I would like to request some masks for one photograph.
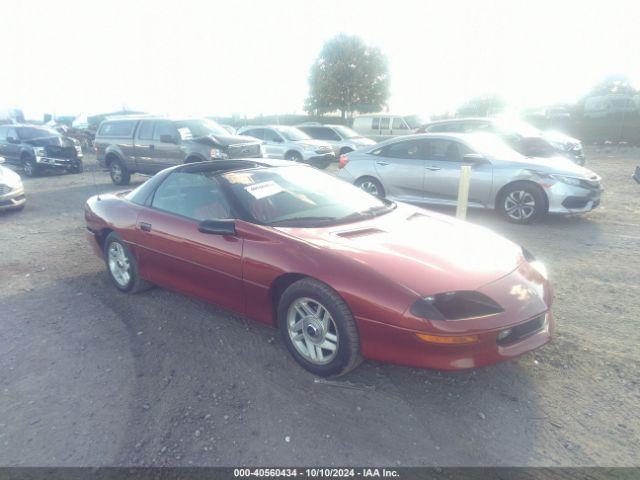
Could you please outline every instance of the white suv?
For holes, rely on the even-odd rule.
[[[316,125],[304,124],[297,127],[312,138],[324,141],[330,144],[333,148],[335,155],[339,156],[364,147],[374,145],[376,142],[359,134],[350,128],[340,125],[324,125],[318,124]]]
[[[267,126],[249,126],[239,129],[238,134],[253,137],[263,141],[263,149],[265,158],[285,159],[293,161],[307,163],[315,167],[325,169],[337,158],[331,146],[326,142],[315,140],[297,128],[289,126],[279,126],[269,125]]]

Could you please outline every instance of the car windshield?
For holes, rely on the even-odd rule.
[[[274,129],[281,134],[285,139],[289,141],[293,141],[310,140],[311,137],[297,128],[293,127],[279,127]]]
[[[350,128],[342,126],[336,126],[332,128],[339,133],[343,138],[360,138],[363,136]]]
[[[183,140],[214,135],[228,136],[230,134],[224,128],[214,121],[206,119],[192,119],[188,120],[174,121],[175,125]]]
[[[476,152],[493,158],[509,160],[514,159],[522,159],[523,155],[516,151],[501,138],[499,136],[487,133],[477,133],[471,135],[470,142],[471,148]]]
[[[56,136],[60,136],[59,132],[52,129],[46,128],[25,127],[17,129],[19,137],[22,139],[27,140],[46,137]]]
[[[386,213],[396,206],[391,202],[385,202],[361,190],[346,182],[307,166],[287,166],[225,173],[221,176],[229,186],[232,196],[236,198],[245,212],[257,223],[275,226],[291,226],[310,227],[350,221]]]

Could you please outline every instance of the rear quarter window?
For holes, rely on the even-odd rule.
[[[98,132],[98,136],[105,137],[125,137],[132,136],[136,121],[118,121],[116,122],[104,122],[100,127]]]

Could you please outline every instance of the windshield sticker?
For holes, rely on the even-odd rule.
[[[193,137],[191,130],[187,127],[181,127],[183,128],[178,128],[178,131],[182,140],[191,140]]]
[[[255,198],[259,200],[267,197],[275,195],[283,191],[282,187],[273,181],[267,181],[245,187],[245,190]]]

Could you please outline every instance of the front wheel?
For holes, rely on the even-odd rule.
[[[290,153],[289,151],[285,157],[286,160],[297,162],[302,162],[303,158],[301,154],[295,151],[291,151]]]
[[[110,164],[110,176],[114,184],[119,185],[125,185],[129,184],[130,180],[130,173],[124,165],[121,160],[115,158]]]
[[[308,278],[297,281],[286,289],[278,303],[278,322],[282,338],[290,353],[301,366],[312,373],[323,377],[343,375],[357,366],[361,361],[359,336],[354,318],[346,304],[338,294],[326,284]]]
[[[137,262],[125,243],[115,232],[111,232],[105,240],[104,249],[106,266],[110,277],[114,284],[120,291],[134,293],[140,292],[149,288],[153,285],[139,277]]]
[[[28,158],[24,160],[23,165],[23,170],[26,176],[31,177],[33,177],[37,175],[39,171],[38,166],[34,159]]]
[[[503,216],[509,221],[513,223],[524,224],[529,224],[543,215],[546,211],[546,204],[543,192],[537,187],[532,185],[516,184],[508,187],[500,196],[498,203],[498,209]]]
[[[83,172],[83,165],[82,161],[79,161],[79,162],[70,168],[69,171],[74,174],[78,174]]]

